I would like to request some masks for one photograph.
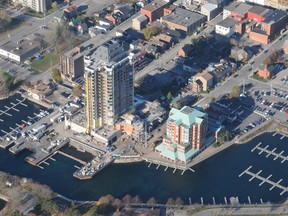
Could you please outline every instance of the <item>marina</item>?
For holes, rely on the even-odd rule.
[[[286,192],[288,192],[288,187],[282,186],[280,183],[284,180],[282,179],[281,179],[277,182],[271,181],[270,179],[272,176],[272,174],[265,178],[261,176],[260,177],[260,173],[262,173],[262,170],[261,170],[256,173],[251,172],[250,169],[253,167],[251,166],[250,166],[242,172],[239,176],[240,177],[245,174],[252,176],[252,177],[248,180],[251,181],[255,178],[261,180],[261,183],[258,185],[261,186],[265,183],[271,184],[273,186],[269,189],[270,191],[272,190],[276,187],[282,190],[283,191],[279,194],[282,195]]]

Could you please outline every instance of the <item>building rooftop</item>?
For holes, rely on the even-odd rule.
[[[269,13],[265,14],[265,20],[262,22],[269,24],[275,23],[276,22],[284,18],[285,17],[287,17],[288,12],[287,12],[283,10],[277,10],[279,9],[275,10],[271,13]]]
[[[202,4],[202,8],[203,8],[208,11],[212,11],[218,8],[219,7],[215,4],[209,3],[210,2],[206,3],[203,5]]]
[[[241,4],[241,2],[233,1],[232,3],[225,7],[225,10],[232,11]]]
[[[265,8],[261,6],[254,6],[247,12],[250,12],[258,15],[263,16],[271,10],[266,8]]]
[[[170,22],[175,23],[182,26],[188,27],[192,25],[194,24],[192,23],[198,22],[198,21],[206,16],[203,15],[195,12],[180,8],[177,8],[172,14],[165,16],[162,17],[162,19]]]
[[[161,1],[154,1],[148,4],[143,8],[140,10],[145,10],[151,12],[153,12],[159,8],[164,6],[168,3],[167,2]]]
[[[232,28],[230,27],[236,26],[234,25],[238,23],[233,19],[234,18],[228,17],[227,18],[218,23],[217,25],[220,26],[227,28]]]
[[[24,53],[29,52],[27,51],[32,50],[36,47],[39,47],[39,44],[33,40],[23,39],[16,42],[17,41],[10,41],[5,44],[1,47],[1,49],[5,50],[20,56],[21,55]]]
[[[187,127],[189,127],[195,123],[200,124],[203,120],[204,116],[205,118],[207,114],[196,109],[186,106],[185,106],[180,110],[173,108],[170,110],[168,121],[174,122],[178,125],[183,125]]]
[[[148,18],[144,15],[140,15],[135,18],[135,19],[139,21],[139,22],[143,22],[148,20]]]
[[[266,33],[267,32],[259,28],[255,28],[250,31],[253,32],[260,34],[267,35]]]
[[[77,9],[77,6],[76,5],[72,5],[68,7],[64,10],[70,13],[76,9]]]
[[[244,15],[245,14],[254,6],[248,4],[242,3],[241,3],[233,10],[232,11],[238,14]]]
[[[197,78],[201,77],[207,81],[213,79],[213,76],[208,72],[210,71],[204,71],[196,75]]]

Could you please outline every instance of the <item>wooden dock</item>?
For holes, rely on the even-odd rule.
[[[86,165],[87,163],[84,161],[80,159],[66,153],[60,150],[58,150],[57,153],[58,153],[65,156],[78,162],[82,164],[82,165]]]
[[[0,116],[5,115],[9,116],[11,117],[12,115],[8,113],[8,111],[13,110],[19,112],[19,110],[15,108],[15,107],[19,105],[19,104],[27,107],[27,105],[23,103],[26,99],[25,98],[21,100],[17,99],[18,102],[15,104],[16,103],[11,103],[11,107],[5,106],[6,110],[2,111],[4,110],[0,110]]]
[[[282,159],[281,163],[285,163],[283,162],[288,161],[288,156],[281,155],[285,152],[283,151],[279,152],[281,153],[276,153],[277,148],[275,148],[272,150],[268,150],[269,145],[265,146],[264,148],[259,145],[262,143],[260,143],[254,147],[251,151],[252,152],[256,150],[256,149],[259,150],[259,155],[263,153],[263,152],[267,153],[266,158],[267,158],[271,155],[275,156],[274,159],[275,160],[279,158]]]
[[[250,181],[251,181],[255,178],[256,178],[262,181],[259,185],[260,186],[261,186],[265,183],[271,184],[273,186],[269,189],[270,191],[272,190],[276,187],[282,190],[283,191],[279,194],[282,195],[286,192],[288,192],[288,187],[286,187],[280,184],[281,183],[283,179],[281,179],[277,182],[275,182],[269,179],[273,176],[272,175],[271,173],[267,178],[265,178],[259,175],[263,171],[261,170],[256,173],[251,172],[250,170],[252,167],[253,166],[249,166],[247,169],[242,172],[239,176],[240,177],[245,174],[252,176],[249,180]]]

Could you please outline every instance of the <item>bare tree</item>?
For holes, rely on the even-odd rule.
[[[183,205],[184,203],[184,201],[179,197],[177,197],[175,201],[175,204],[178,205]]]
[[[174,205],[174,201],[173,198],[168,198],[166,205]]]
[[[123,203],[126,204],[131,204],[132,202],[132,197],[128,194],[126,195],[122,198]]]
[[[142,201],[141,198],[137,195],[133,198],[132,202],[135,204],[139,204],[143,202]]]

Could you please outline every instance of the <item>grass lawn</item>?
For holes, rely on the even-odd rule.
[[[44,52],[43,54],[43,58],[39,60],[38,60],[35,58],[32,62],[31,67],[35,70],[39,72],[39,73],[44,72],[50,68],[51,68],[51,61],[53,66],[59,63],[61,53],[56,53],[54,52],[50,53]]]

